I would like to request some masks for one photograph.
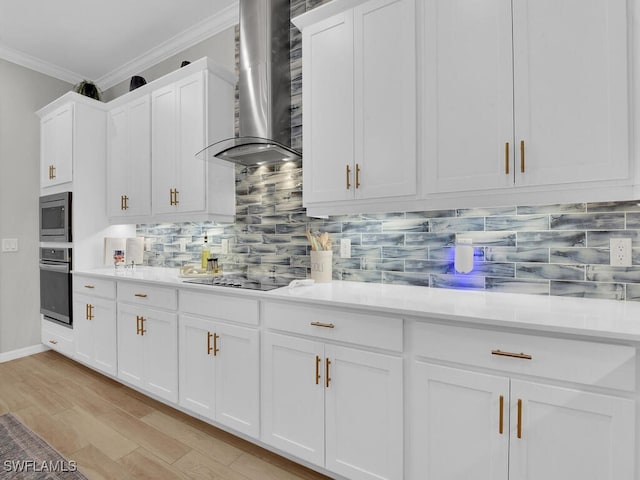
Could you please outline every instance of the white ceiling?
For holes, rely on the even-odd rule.
[[[238,0],[110,0],[106,2],[94,0],[0,0],[0,57],[13,62],[72,83],[85,79],[94,81],[104,90],[154,64],[237,23],[238,15]]]

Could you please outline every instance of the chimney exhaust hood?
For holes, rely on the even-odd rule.
[[[239,137],[230,138],[214,143],[195,155],[199,158],[211,159],[213,157],[243,165],[260,165],[300,159],[302,155],[290,147],[291,129],[290,111],[291,99],[290,64],[290,0],[240,0],[239,17],[240,40],[239,69]]]

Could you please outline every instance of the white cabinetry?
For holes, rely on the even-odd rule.
[[[415,0],[371,0],[353,7],[353,2],[336,1],[294,19],[294,23],[302,30],[303,53],[304,153],[304,204],[311,213],[334,213],[354,211],[362,204],[375,204],[392,198],[412,196],[416,193],[415,30]]]
[[[151,215],[151,106],[149,93],[109,111],[107,122],[108,153],[107,208],[110,221],[132,223],[136,217],[144,220]]]
[[[177,314],[175,310],[177,306],[177,291],[172,288],[125,282],[118,282],[117,342],[118,360],[118,378],[161,398],[177,404],[178,398],[178,369]]]
[[[603,190],[613,198],[619,195],[613,186],[630,184],[627,5],[624,0],[565,1],[491,0],[480,9],[471,3],[457,0],[426,0],[423,5],[421,20],[423,30],[422,53],[422,146],[423,186],[436,206],[447,206],[445,198],[457,199],[458,205],[448,201],[450,207],[524,201],[571,201],[570,190],[579,192],[581,201],[585,199],[584,189]],[[516,196],[556,190],[556,195]],[[461,201],[459,192],[468,192]]]
[[[73,275],[73,320],[76,339],[75,346],[75,358],[88,365],[111,375],[117,375],[117,364],[115,282],[113,281]]]
[[[259,437],[260,374],[259,359],[258,300],[199,293],[180,290],[181,311],[179,321],[179,402],[181,406],[203,416],[254,438]]]
[[[410,335],[413,352],[409,384],[411,429],[408,453],[410,479],[447,480],[473,477],[482,480],[508,480],[577,478],[596,480],[635,480],[635,402],[620,394],[620,390],[633,391],[635,387],[635,349],[631,347],[524,335],[417,323]],[[565,380],[568,386],[540,383],[543,378]],[[614,390],[608,393],[587,391],[593,386],[606,386]],[[581,365],[586,369],[590,363],[598,363],[597,370],[579,371],[574,366]],[[524,375],[533,379],[519,378]]]
[[[40,184],[42,188],[72,181],[73,173],[73,146],[74,104],[70,102],[55,109],[41,118],[41,151]]]
[[[41,316],[41,343],[50,348],[68,357],[73,358],[75,349],[75,333],[73,329],[51,321],[46,320]]]
[[[230,73],[219,68],[205,69],[206,61],[197,69],[198,65],[185,67],[185,71],[174,73],[177,79],[151,92],[151,142],[152,168],[152,212],[160,220],[200,219],[231,220],[235,214],[234,165],[196,158],[196,153],[216,141],[233,136],[233,117],[234,79]]]
[[[268,329],[282,332],[267,331],[263,333],[262,364],[262,441],[297,457],[351,479],[402,479],[403,465],[403,433],[402,360],[399,355],[337,345],[333,341],[354,343],[360,346],[400,351],[402,347],[402,319],[380,317],[313,307],[296,306],[266,302],[263,307],[265,325]]]

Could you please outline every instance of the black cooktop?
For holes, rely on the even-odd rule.
[[[225,276],[221,276],[198,278],[194,278],[182,281],[188,283],[206,285],[226,287],[265,291],[269,291],[281,287],[281,285],[257,282],[257,281],[250,280],[243,276]]]

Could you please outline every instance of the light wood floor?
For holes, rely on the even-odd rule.
[[[158,402],[74,362],[52,351],[42,353],[0,364],[0,414],[11,412],[53,446],[69,460],[76,461],[80,469],[91,479],[205,479],[228,480],[319,480],[328,478]]]

